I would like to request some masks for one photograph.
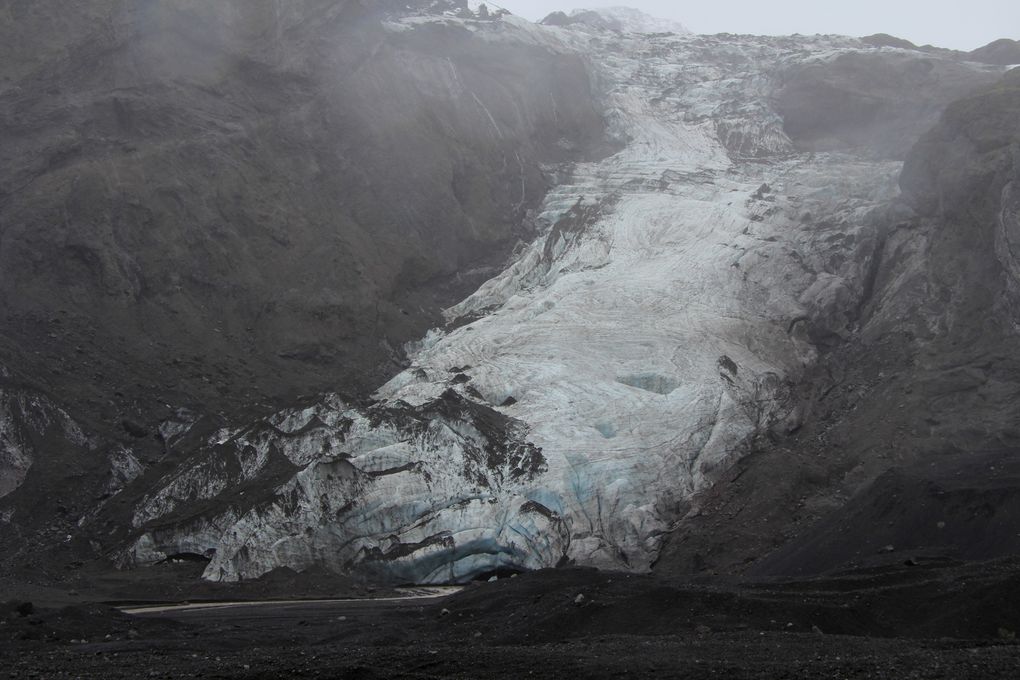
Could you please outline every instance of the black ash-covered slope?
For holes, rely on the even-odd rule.
[[[662,572],[711,570],[748,572],[756,577],[811,574],[869,564],[940,558],[979,560],[1015,554],[1018,486],[1015,472],[1020,433],[1016,425],[1016,405],[1020,396],[1017,265],[1014,252],[1018,231],[1017,183],[1020,177],[1020,72],[1015,69],[991,86],[951,104],[934,127],[912,147],[900,178],[903,195],[876,216],[884,236],[855,334],[826,353],[809,385],[805,403],[810,413],[799,432],[765,446],[738,464],[727,479],[702,499],[703,513],[684,521],[665,550],[659,566]]]
[[[63,2],[14,3],[2,17],[3,44],[19,46],[1,69],[0,130],[4,140],[0,181],[2,360],[70,399],[95,403],[113,399],[116,408],[149,412],[150,401],[198,402],[219,408],[328,387],[372,388],[400,361],[400,346],[436,323],[438,309],[472,288],[470,272],[498,264],[527,229],[526,211],[540,201],[547,185],[538,164],[573,158],[599,146],[603,124],[588,95],[588,74],[579,59],[518,42],[487,40],[461,27],[438,25],[404,34],[382,25],[402,3],[304,1],[292,3],[93,2],[66,15]]]
[[[47,0],[0,5],[0,351],[5,486],[5,503],[3,540],[25,545],[60,544],[83,515],[150,466],[173,467],[166,439],[202,415],[258,413],[303,394],[328,389],[360,394],[386,380],[403,362],[402,344],[442,321],[438,311],[474,289],[530,230],[529,210],[540,202],[549,185],[542,166],[604,152],[604,123],[591,98],[589,73],[580,58],[503,35],[491,16],[470,28],[459,19],[405,31],[390,22],[405,16],[459,16],[462,3],[305,0],[287,3],[109,0],[70,4]],[[79,424],[61,429],[67,416]]]

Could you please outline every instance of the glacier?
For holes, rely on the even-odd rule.
[[[896,196],[900,162],[850,150],[803,151],[787,136],[772,96],[783,69],[876,50],[851,37],[827,36],[766,37],[673,35],[534,25],[508,15],[484,22],[458,16],[416,17],[393,21],[393,30],[412,31],[431,21],[456,22],[487,40],[518,40],[585,55],[619,150],[602,160],[546,168],[555,182],[533,219],[541,233],[520,248],[504,270],[446,313],[448,324],[409,349],[409,366],[362,403],[331,395],[251,423],[239,423],[208,438],[184,467],[165,477],[134,511],[135,536],[118,558],[123,566],[152,564],[186,552],[209,558],[205,578],[229,581],[257,577],[279,566],[301,569],[318,564],[342,572],[420,583],[459,582],[495,572],[574,564],[638,571],[650,570],[672,525],[697,509],[697,496],[769,432],[795,430],[800,420],[797,381],[817,360],[824,338],[848,336],[881,240],[873,214]]]

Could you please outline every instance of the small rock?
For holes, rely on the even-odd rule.
[[[816,634],[820,635],[824,634],[822,630],[816,625],[812,625],[812,631]]]
[[[443,608],[438,616],[442,617],[450,616],[451,612],[448,608]]]
[[[574,604],[578,606],[582,606],[588,601],[584,594],[578,594],[574,600]]]
[[[121,421],[122,428],[130,435],[136,438],[144,438],[149,435],[149,431],[142,425],[130,419],[126,418]]]
[[[482,633],[479,631],[477,632],[475,632],[474,637],[476,638],[480,638],[482,637]]]
[[[139,639],[140,635],[138,631],[132,628],[128,630],[127,635],[128,639],[134,640]]]
[[[895,547],[894,546],[890,544],[883,547],[880,551],[882,553],[891,553],[895,551]]]
[[[708,626],[704,624],[698,624],[695,628],[695,632],[700,635],[706,635],[712,633],[712,629]]]

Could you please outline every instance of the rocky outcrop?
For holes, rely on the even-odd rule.
[[[1008,39],[1000,39],[967,53],[970,59],[984,63],[1003,65],[1020,65],[1020,41]]]
[[[1013,253],[1017,220],[1017,151],[1020,141],[1020,73],[1013,71],[988,88],[949,105],[937,124],[910,151],[899,179],[903,194],[873,216],[879,226],[878,252],[854,329],[829,350],[807,382],[804,426],[793,436],[768,444],[736,466],[727,484],[721,484],[699,499],[703,513],[685,519],[672,536],[658,565],[663,571],[748,570],[757,575],[802,575],[863,564],[926,558],[983,559],[1012,553],[1016,542],[1004,538],[1015,521],[1015,464],[1020,438],[1014,417],[1020,386],[1016,269]],[[727,519],[736,516],[755,518],[744,525]]]
[[[95,448],[96,442],[63,409],[39,392],[13,378],[11,371],[0,363],[0,499],[13,493],[24,484],[29,473],[36,464],[51,472],[52,448],[64,447],[78,453]]]
[[[946,109],[939,123],[918,142],[907,159],[900,183],[907,201],[923,215],[944,220],[965,217],[985,217],[998,212],[999,198],[1004,188],[1014,177],[1017,145],[1020,134],[1018,94],[1020,87],[1020,70],[1012,70],[993,86],[973,96],[954,103]]]
[[[103,441],[50,398],[0,363],[0,547],[5,571],[44,558],[55,547],[84,547],[89,554],[87,539],[81,536],[81,523],[86,516],[97,514],[106,503],[142,474],[144,466],[128,443]]]
[[[1014,343],[1017,318],[1017,265],[1014,255],[1016,212],[1015,192],[1020,154],[1020,72],[1012,71],[993,87],[949,106],[938,125],[919,142],[907,159],[900,181],[905,201],[921,216],[915,223],[929,234],[925,263],[927,304],[921,311],[928,338],[946,352],[974,352],[997,343]],[[875,324],[885,320],[879,312]],[[953,351],[953,343],[959,343],[959,349]]]
[[[0,68],[0,132],[4,139],[0,177],[0,309],[4,356],[53,390],[83,403],[101,403],[112,397],[152,431],[159,422],[153,401],[235,408],[341,385],[352,391],[374,387],[402,362],[400,347],[437,322],[440,309],[470,291],[529,231],[528,211],[540,202],[548,185],[543,166],[600,152],[602,117],[592,104],[587,70],[579,57],[529,43],[526,30],[512,23],[460,14],[458,4],[303,0],[299,2],[109,2],[66,9],[60,2],[9,3],[0,18],[1,43],[12,52]]]
[[[166,459],[160,424],[173,423],[178,406],[188,406],[198,415],[267,413],[301,393],[339,389],[353,394],[376,387],[404,364],[403,345],[442,320],[441,311],[483,281],[534,228],[529,216],[549,187],[548,167],[604,152],[603,117],[592,102],[588,70],[579,55],[531,40],[529,24],[459,3],[304,0],[297,2],[143,2],[112,0],[67,6],[60,2],[6,3],[0,11],[0,177],[0,359],[111,446],[128,445],[143,461]],[[25,472],[24,456],[7,447],[4,488],[10,491]],[[44,483],[57,496],[81,481],[58,476]],[[48,513],[20,512],[17,521],[46,527]],[[5,499],[12,507],[35,502],[26,487]],[[98,478],[85,496],[97,504],[107,481]]]
[[[917,46],[911,41],[887,34],[883,33],[879,33],[860,38],[863,43],[876,47],[888,47],[911,50],[916,50]]]
[[[776,92],[776,110],[782,116],[784,129],[799,149],[820,151],[850,148],[867,151],[880,157],[901,159],[921,134],[933,126],[947,104],[995,80],[998,76],[998,70],[989,69],[981,78],[973,66],[945,57],[929,56],[914,50],[890,51],[876,50],[844,53],[791,66],[782,73],[780,86]],[[878,41],[880,47],[889,41]]]
[[[575,9],[568,14],[561,11],[551,13],[540,22],[544,25],[565,27],[570,26],[620,33],[642,33],[646,34],[669,33],[685,35],[691,32],[679,22],[658,18],[629,7],[603,7],[596,9]]]

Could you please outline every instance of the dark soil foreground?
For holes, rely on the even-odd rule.
[[[11,602],[0,606],[0,677],[165,678],[197,677],[218,678],[488,678],[492,677],[577,678],[656,677],[735,678],[1020,678],[1020,559],[975,564],[928,563],[888,565],[807,581],[747,585],[675,580],[583,570],[552,570],[473,585],[450,597],[415,600],[280,601],[127,614],[107,605],[73,605],[61,608]]]

